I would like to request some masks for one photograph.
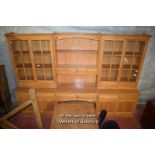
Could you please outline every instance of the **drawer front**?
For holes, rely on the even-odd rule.
[[[87,73],[90,74],[97,74],[97,70],[95,69],[87,69]]]
[[[63,101],[76,100],[76,94],[66,93],[64,94],[56,94],[56,97],[58,101]]]
[[[119,99],[119,95],[99,95],[99,100],[114,100],[114,101],[118,99]]]
[[[77,100],[85,101],[92,102],[96,102],[97,98],[96,94],[77,94]]]
[[[57,69],[57,74],[76,74],[76,69],[66,69],[60,68],[62,69],[58,68]]]
[[[124,99],[127,100],[134,100],[138,99],[139,95],[133,94],[120,94],[119,97],[121,101],[121,99],[124,100]]]
[[[96,69],[88,69],[82,68],[78,68],[76,71],[77,74],[96,74]]]
[[[76,73],[79,74],[87,74],[87,69],[83,68],[78,68],[77,70],[76,68]]]

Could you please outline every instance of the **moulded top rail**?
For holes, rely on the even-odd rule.
[[[49,37],[54,36],[55,39],[76,38],[85,38],[96,40],[100,40],[101,38],[112,39],[136,39],[134,38],[139,39],[148,39],[152,36],[151,35],[145,34],[112,34],[96,33],[37,33],[21,34],[17,34],[12,32],[10,33],[5,34],[6,37],[10,39],[15,38],[27,38],[32,37],[37,38],[41,37],[42,38],[51,38]]]

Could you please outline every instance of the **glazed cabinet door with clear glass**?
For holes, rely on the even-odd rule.
[[[18,85],[19,87],[44,88],[50,88],[55,87],[55,79],[54,72],[55,74],[54,67],[54,53],[53,48],[52,39],[51,35],[8,35],[9,45],[11,53],[11,55],[13,59],[14,67],[18,81]]]
[[[142,35],[136,36],[130,35],[126,36],[120,35],[107,35],[105,36],[103,35],[101,40],[100,41],[99,71],[98,82],[98,88],[136,88],[137,83],[139,78],[145,53],[147,48],[149,37],[148,35]]]

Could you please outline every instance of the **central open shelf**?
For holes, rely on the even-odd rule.
[[[74,38],[67,38],[61,39],[56,40],[56,56],[57,60],[56,71],[58,82],[58,86],[61,88],[65,88],[65,87],[69,89],[73,88],[76,89],[94,88],[96,87],[97,75],[97,62],[99,50],[99,44],[98,40],[93,40],[90,38],[76,38],[72,37]]]

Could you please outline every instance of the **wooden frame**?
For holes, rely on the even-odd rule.
[[[11,111],[7,114],[1,118],[0,119],[0,127],[5,128],[11,128],[15,129],[19,128],[15,126],[15,125],[8,121],[8,119],[12,117],[13,116],[27,107],[31,105],[32,105],[35,116],[37,127],[41,129],[42,128],[42,124],[41,117],[39,112],[38,103],[36,98],[35,91],[34,89],[30,89],[29,91],[30,99],[26,101],[22,104],[13,110]]]

